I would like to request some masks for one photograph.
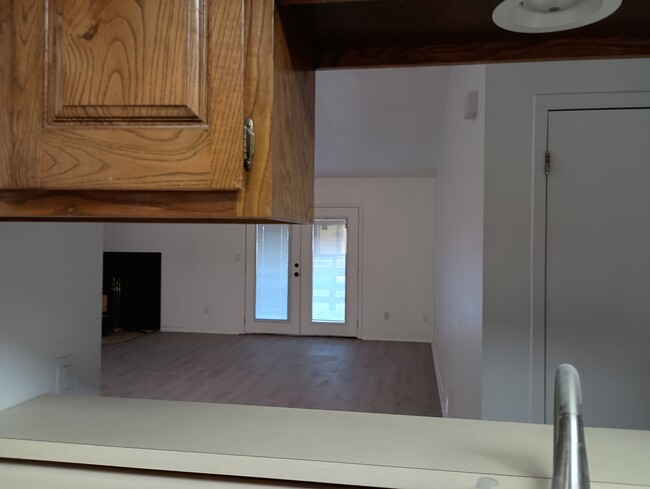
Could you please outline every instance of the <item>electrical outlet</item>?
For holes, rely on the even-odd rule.
[[[385,313],[384,311],[384,316],[383,316],[385,320],[388,320],[390,318],[390,314],[387,310]]]
[[[58,394],[73,394],[73,355],[71,354],[58,358],[56,361],[56,370],[55,393]]]
[[[209,314],[209,306],[205,305],[204,304],[203,309],[204,314]]]
[[[423,321],[424,323],[428,323],[429,321],[429,316],[428,314],[424,314],[423,317]]]

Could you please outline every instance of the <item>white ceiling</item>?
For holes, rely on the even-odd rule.
[[[429,177],[435,175],[435,164],[441,136],[449,72],[449,67],[419,67],[415,68],[394,68],[318,71],[316,75],[316,132],[315,173],[317,177]]]

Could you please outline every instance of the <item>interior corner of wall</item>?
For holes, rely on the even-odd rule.
[[[438,353],[436,345],[435,338],[431,343],[433,360],[436,380],[438,391],[439,398],[441,405],[441,410],[443,417],[449,417],[448,403],[446,402],[447,398],[447,390],[442,373],[441,368],[441,363]]]

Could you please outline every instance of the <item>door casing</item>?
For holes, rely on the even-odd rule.
[[[546,240],[546,189],[545,156],[548,145],[548,126],[549,112],[560,110],[631,108],[650,107],[650,92],[610,92],[608,93],[597,93],[546,95],[535,95],[534,100],[534,137],[532,161],[532,194],[531,211],[532,215],[530,257],[530,284],[529,347],[528,418],[530,422],[545,423],[546,383],[546,332],[545,328]]]

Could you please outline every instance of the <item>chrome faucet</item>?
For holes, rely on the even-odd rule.
[[[554,444],[554,455],[552,489],[586,489],[590,488],[582,415],[582,398],[580,380],[577,370],[569,364],[561,364],[557,370],[555,380]]]

